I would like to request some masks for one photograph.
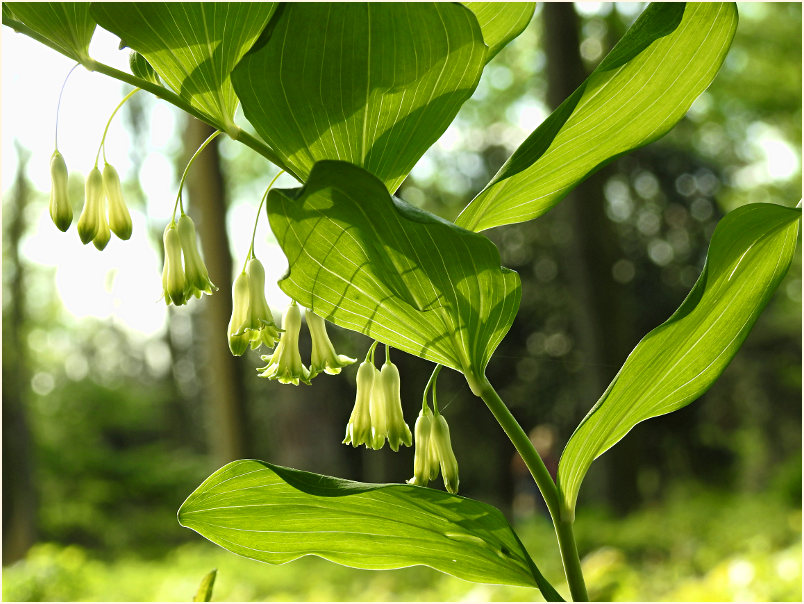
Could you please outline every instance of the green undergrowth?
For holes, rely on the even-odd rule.
[[[648,506],[624,518],[615,518],[602,509],[582,509],[577,522],[577,535],[591,598],[596,600],[701,601],[801,601],[801,505],[774,494],[734,495],[684,489],[672,493],[662,505]],[[3,599],[7,601],[160,601],[190,600],[203,576],[214,567],[218,569],[213,601],[426,601],[439,600],[522,601],[540,599],[535,589],[473,584],[420,567],[384,572],[353,570],[310,557],[280,566],[270,566],[230,554],[198,537],[157,559],[142,557],[135,552],[111,559],[76,546],[42,543],[34,546],[26,559],[3,570]],[[552,529],[547,519],[535,517],[518,525],[519,533],[542,571],[566,595]]]

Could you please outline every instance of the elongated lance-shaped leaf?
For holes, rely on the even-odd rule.
[[[231,76],[245,114],[262,138],[282,155],[293,171],[305,180],[315,162],[326,159],[340,159],[361,166],[381,179],[392,194],[428,147],[439,138],[476,87],[483,69],[486,50],[477,20],[469,10],[458,4],[444,3],[286,3],[254,49],[241,62]]]
[[[62,3],[40,2],[14,2],[3,4],[4,17],[7,15],[25,25],[54,44],[60,52],[80,62],[89,58],[88,50],[96,25],[95,21],[90,15],[90,4],[69,2]]]
[[[287,468],[255,460],[240,460],[228,464],[210,476],[184,502],[178,512],[179,523],[238,555],[273,564],[282,564],[306,555],[313,555],[347,566],[365,569],[391,569],[423,565],[469,581],[538,587],[549,601],[561,601],[560,597],[541,575],[501,512],[490,505],[437,490],[412,485],[359,483]]]
[[[92,13],[102,27],[118,35],[126,45],[143,55],[163,80],[190,104],[228,127],[234,127],[233,118],[238,101],[231,83],[230,75],[236,64],[256,41],[276,9],[277,3],[186,2],[176,3],[151,2],[117,3],[103,2],[92,4]]]
[[[193,599],[194,602],[209,602],[212,598],[214,585],[217,573],[217,569],[214,569],[208,573],[203,578]]]
[[[463,211],[456,221],[458,225],[476,231],[537,218],[558,203],[571,189],[590,174],[616,157],[660,138],[683,117],[693,102],[710,84],[725,58],[737,25],[736,5],[720,3],[658,3],[650,5],[596,69],[520,146],[491,181]]]
[[[535,3],[529,2],[466,2],[461,3],[473,12],[479,23],[485,44],[489,47],[485,60],[488,63],[500,50],[523,31],[532,18],[535,8]]]
[[[270,191],[267,208],[270,225],[289,262],[289,273],[278,283],[283,291],[300,303],[338,325],[361,332],[394,347],[464,372],[468,376],[480,377],[494,349],[508,331],[518,308],[521,290],[517,273],[500,267],[499,251],[488,239],[411,206],[387,193],[381,181],[361,168],[340,161],[323,161],[315,165],[304,188]]]
[[[796,247],[801,211],[770,204],[751,204],[735,210],[722,219],[714,232],[703,272],[682,305],[668,320],[645,336],[627,358],[623,366],[601,398],[573,433],[561,457],[558,473],[558,481],[564,512],[572,515],[580,485],[592,461],[624,437],[637,423],[684,407],[703,394],[721,374],[738,350],[762,310],[787,271]]]

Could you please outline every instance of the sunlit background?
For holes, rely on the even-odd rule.
[[[216,599],[534,599],[533,591],[475,586],[421,568],[382,574],[350,571],[310,558],[278,569],[235,558],[176,525],[175,512],[184,496],[220,464],[205,387],[207,346],[225,346],[225,335],[210,343],[201,300],[170,312],[161,298],[161,231],[170,218],[188,153],[183,113],[141,91],[113,119],[106,140],[106,157],[120,173],[135,229],[128,242],[113,237],[103,253],[80,243],[74,226],[65,234],[54,228],[47,211],[58,96],[73,63],[58,53],[2,27],[2,87],[4,477],[29,508],[19,521],[29,527],[5,545],[3,599],[186,599],[213,565],[221,572]],[[795,205],[801,197],[801,5],[741,3],[738,36],[719,76],[669,136],[604,168],[575,196],[538,221],[490,231],[505,263],[523,277],[522,311],[488,371],[526,429],[543,438],[549,464],[639,338],[673,312],[698,276],[714,225],[724,213],[749,202]],[[582,494],[578,535],[592,596],[604,599],[695,599],[795,600],[801,598],[801,265],[799,257],[733,365],[707,396],[686,410],[641,426],[594,466]],[[420,161],[398,194],[408,201],[451,220],[550,111],[543,6],[526,31],[488,65],[479,86],[454,123]],[[355,479],[398,482],[410,477],[412,454],[368,453],[339,445],[354,393],[352,369],[303,390],[257,380],[258,355],[250,352],[239,364],[246,435],[240,446],[251,457]],[[456,375],[443,376],[439,399],[445,400],[461,469],[462,494],[497,504],[521,526],[527,544],[547,576],[560,582],[557,553],[537,498],[523,480],[511,448]],[[59,111],[58,145],[69,169],[75,224],[83,202],[83,180],[94,164],[106,121],[130,86],[78,67],[66,82]],[[226,231],[234,268],[245,260],[259,200],[277,168],[224,136],[217,145],[226,186]],[[590,72],[645,6],[640,3],[578,3],[576,9],[582,65]],[[262,214],[254,249],[266,267],[268,301],[277,316],[289,301],[276,284],[287,266]],[[599,252],[602,268],[580,250],[584,204],[599,204],[607,248]],[[430,367],[398,353],[410,424]],[[116,37],[98,27],[89,53],[99,61],[128,71],[128,56]],[[368,339],[331,328],[338,350],[356,357],[365,354]],[[8,451],[10,430],[23,447],[25,463]],[[7,366],[18,359],[19,390],[6,378]],[[327,579],[313,585],[299,579],[311,571]],[[216,281],[219,296],[230,297],[231,283]],[[285,174],[275,186],[290,187],[296,182]]]

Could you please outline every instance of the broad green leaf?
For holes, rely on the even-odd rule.
[[[683,117],[693,102],[710,84],[725,58],[737,26],[737,9],[732,3],[657,3],[650,5],[593,73],[520,146],[486,187],[464,210],[455,223],[475,231],[537,218],[558,203],[573,187],[593,172],[616,157],[660,138]]]
[[[492,506],[438,490],[409,485],[360,483],[282,467],[254,460],[240,460],[228,464],[210,476],[184,502],[178,512],[179,523],[233,553],[271,564],[282,564],[307,555],[314,555],[343,565],[365,569],[391,569],[423,565],[469,581],[538,587],[549,601],[560,601],[560,597],[543,578],[501,512]]]
[[[507,332],[518,309],[521,289],[517,273],[500,267],[499,251],[486,237],[465,230],[390,196],[379,179],[355,165],[331,160],[317,163],[302,189],[272,190],[267,205],[271,227],[289,262],[289,273],[278,283],[285,293],[335,324],[361,332],[394,347],[456,369],[471,377],[481,377],[492,353]]]
[[[485,61],[489,61],[510,41],[521,34],[532,18],[535,8],[535,3],[527,2],[465,2],[461,3],[473,12],[479,23],[485,44],[489,47]]]
[[[365,168],[383,181],[390,192],[394,192],[427,148],[437,140],[475,89],[482,72],[486,50],[478,24],[472,13],[460,4],[447,3],[313,3],[286,3],[253,51],[247,54],[232,74],[233,82],[246,116],[264,140],[281,154],[295,173],[306,179],[315,162],[326,159],[341,159]]]
[[[49,40],[57,47],[59,51],[79,62],[89,58],[88,49],[95,29],[96,23],[90,15],[89,3],[14,2],[3,4],[4,17],[10,12],[12,18],[22,23],[38,34]]]
[[[645,336],[627,358],[623,366],[601,398],[577,428],[567,444],[559,464],[558,481],[565,510],[572,514],[580,485],[592,461],[623,438],[637,423],[684,407],[703,394],[721,374],[738,350],[762,310],[787,271],[796,247],[801,211],[770,204],[751,204],[735,210],[722,219],[714,232],[702,274],[678,310],[664,323]]]
[[[119,36],[126,45],[143,55],[163,80],[194,107],[217,119],[227,127],[234,126],[233,118],[238,102],[229,77],[236,64],[256,41],[276,9],[277,3],[184,2],[180,3],[146,2],[122,3],[100,2],[92,4],[92,13],[99,25]]]

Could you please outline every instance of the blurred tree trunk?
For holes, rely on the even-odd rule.
[[[28,374],[26,360],[26,347],[23,330],[26,323],[25,310],[25,287],[23,273],[18,254],[20,241],[25,229],[25,208],[29,197],[25,171],[29,155],[18,146],[17,153],[19,161],[13,200],[12,218],[8,223],[4,217],[3,224],[7,226],[5,246],[8,251],[6,268],[12,275],[9,285],[7,303],[4,307],[3,323],[2,406],[3,464],[2,477],[2,523],[3,537],[2,564],[7,565],[23,557],[36,538],[37,496],[32,475],[34,466],[32,439],[26,415],[26,394],[28,390]]]
[[[243,382],[243,359],[232,356],[228,348],[227,329],[232,309],[231,293],[232,275],[232,261],[226,229],[226,192],[217,143],[219,139],[215,139],[196,159],[186,181],[189,204],[188,212],[195,222],[202,251],[211,279],[220,289],[213,296],[204,296],[200,304],[200,320],[197,324],[199,371],[203,385],[202,396],[206,413],[210,451],[215,464],[222,465],[235,459],[246,457],[249,447],[247,440],[246,393]],[[209,126],[191,117],[185,131],[185,155],[187,160],[213,131]]]
[[[613,280],[612,268],[619,255],[615,234],[605,212],[603,187],[609,172],[604,168],[588,178],[574,189],[555,211],[558,219],[566,219],[572,226],[573,235],[565,259],[569,285],[575,305],[573,309],[578,341],[585,358],[579,389],[579,420],[600,396],[626,357],[631,340],[629,324],[625,316],[623,298],[629,292]],[[544,3],[543,8],[548,81],[548,101],[554,109],[580,85],[587,75],[581,57],[579,36],[580,22],[571,3]],[[637,498],[636,477],[637,452],[635,435],[630,435],[605,457],[610,501],[620,511],[625,511],[635,503]]]

